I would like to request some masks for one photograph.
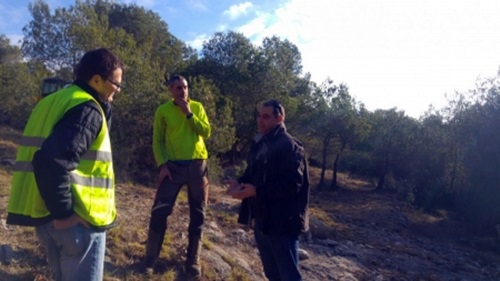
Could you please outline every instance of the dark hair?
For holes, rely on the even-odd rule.
[[[172,75],[168,81],[166,81],[165,85],[168,86],[172,85],[175,81],[180,80],[186,81],[188,80],[184,77],[180,75],[177,74],[173,74],[175,75]]]
[[[284,107],[276,100],[272,99],[263,103],[262,106],[267,107],[272,107],[273,109],[273,113],[275,117],[282,115],[284,120],[285,116],[285,111]]]
[[[80,61],[75,68],[75,78],[78,80],[82,80],[87,82],[91,80],[94,75],[99,75],[104,79],[108,79],[111,74],[114,70],[119,68],[124,69],[124,65],[122,61],[114,54],[109,50],[105,48],[99,48],[86,52],[83,56]]]

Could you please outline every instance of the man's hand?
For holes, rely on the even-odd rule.
[[[161,183],[162,183],[166,176],[170,181],[172,181],[172,177],[170,172],[166,164],[166,163],[162,165],[161,164],[156,184],[158,188],[159,187]]]
[[[178,99],[180,100],[175,100],[175,104],[179,107],[184,114],[187,115],[192,112],[191,111],[190,106],[188,101],[183,99]]]
[[[224,185],[225,183],[228,187],[227,191],[226,189],[226,194],[231,195],[235,193],[240,191],[242,188],[242,187],[238,181],[231,179],[226,179],[228,180],[224,180]]]
[[[74,214],[69,217],[65,219],[54,219],[52,223],[55,229],[60,230],[66,229],[71,227],[79,223],[81,223],[84,227],[88,228],[89,227],[89,223],[82,218],[76,214]]]
[[[231,198],[239,199],[243,199],[255,196],[256,194],[256,188],[254,185],[250,184],[243,183],[242,185],[238,184],[239,187],[234,187],[233,189],[229,188],[227,193],[233,197]],[[231,190],[230,192],[228,191]]]

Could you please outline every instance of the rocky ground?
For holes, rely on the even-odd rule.
[[[458,226],[440,216],[425,215],[404,207],[394,198],[395,194],[379,193],[371,191],[361,191],[343,190],[337,194],[331,202],[334,206],[331,214],[336,222],[342,226],[335,229],[333,237],[325,239],[314,239],[309,243],[302,243],[303,247],[310,254],[310,258],[301,263],[306,280],[445,280],[449,281],[482,280],[500,280],[500,257],[497,246],[496,252],[471,246]],[[498,241],[488,245],[494,246]]]
[[[371,280],[375,281],[390,280],[428,280],[459,281],[500,280],[500,260],[498,241],[468,238],[457,224],[440,215],[433,216],[420,213],[410,208],[405,208],[403,204],[395,199],[395,194],[378,192],[367,190],[355,190],[344,189],[334,193],[317,193],[312,201],[314,206],[323,206],[333,223],[324,223],[324,214],[312,218],[311,233],[303,239],[300,245],[302,251],[301,269],[305,280]],[[226,234],[226,240],[235,246],[223,245],[229,249],[240,248],[244,245],[253,244],[252,232],[236,230]],[[254,248],[247,248],[246,254],[239,257],[237,249],[232,255],[243,261],[252,261],[259,260]],[[207,234],[216,236],[221,234],[213,221]],[[251,280],[263,280],[262,275],[256,273]],[[231,203],[221,204],[229,209],[233,208]],[[258,264],[253,264],[253,268],[259,268]]]
[[[468,237],[457,223],[441,214],[432,215],[420,213],[397,200],[395,194],[386,192],[377,192],[367,189],[344,189],[334,192],[325,192],[313,191],[311,202],[312,209],[311,232],[303,237],[300,245],[301,251],[301,269],[305,280],[315,281],[332,280],[366,280],[381,281],[385,280],[472,281],[486,280],[491,281],[500,280],[500,259],[498,241]],[[204,280],[265,280],[261,267],[251,230],[237,227],[233,221],[238,205],[238,201],[225,197],[223,188],[216,187],[212,190],[208,221],[205,233],[205,245],[202,257],[204,270],[211,273]],[[180,203],[174,214],[176,218],[169,226],[174,236],[170,245],[177,252],[183,252],[187,238],[185,232],[188,220],[186,203]],[[167,261],[160,262],[156,272],[160,275],[173,265]],[[235,267],[241,273],[234,278]]]

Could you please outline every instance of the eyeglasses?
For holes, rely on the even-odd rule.
[[[122,85],[116,82],[109,79],[105,79],[112,84],[118,88],[116,89],[121,89],[122,87]]]

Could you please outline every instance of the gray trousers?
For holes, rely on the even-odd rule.
[[[188,198],[190,213],[190,221],[188,230],[190,247],[188,247],[188,259],[190,254],[190,248],[195,248],[191,250],[191,255],[197,255],[199,242],[201,238],[205,216],[205,209],[208,197],[208,173],[206,160],[194,160],[178,163],[170,161],[166,163],[172,177],[172,180],[165,178],[158,188],[156,194],[153,206],[151,212],[151,216],[149,226],[148,245],[146,249],[146,257],[153,258],[157,258],[160,250],[167,227],[167,218],[172,212],[179,192],[184,183],[188,187]]]

